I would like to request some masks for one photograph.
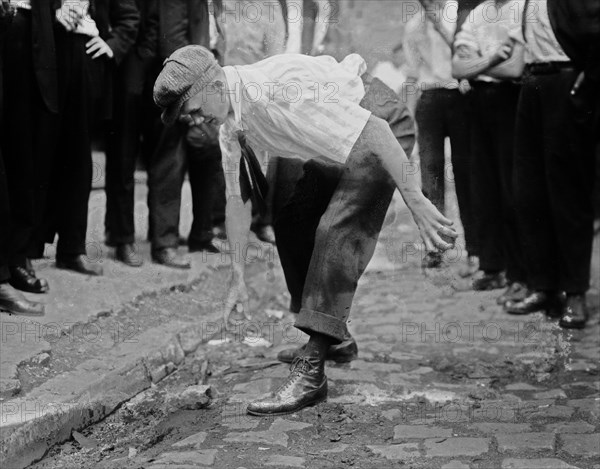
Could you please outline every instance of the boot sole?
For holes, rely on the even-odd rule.
[[[327,401],[328,389],[328,382],[326,378],[324,384],[321,386],[320,391],[321,395],[318,395],[314,400],[306,402],[294,409],[284,411],[274,412],[259,412],[251,410],[247,408],[247,413],[254,416],[272,416],[287,415],[295,413],[307,407],[311,407],[323,402]]]
[[[8,314],[12,316],[16,316],[37,317],[41,317],[45,316],[45,311],[40,312],[42,313],[22,312],[19,311],[17,312],[10,310],[8,310],[3,307],[0,307],[0,313],[4,313]]]
[[[305,404],[293,410],[279,412],[263,413],[252,411],[247,409],[247,413],[254,416],[274,416],[289,415],[297,412],[305,408],[314,406],[320,403],[328,401],[326,395],[313,401]]]

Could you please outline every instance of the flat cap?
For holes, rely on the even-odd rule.
[[[153,89],[154,101],[163,110],[161,118],[166,125],[171,125],[177,120],[182,106],[187,100],[198,93],[216,77],[220,67],[212,52],[204,47],[196,45],[188,45],[177,50],[163,63],[163,68],[156,81]]]

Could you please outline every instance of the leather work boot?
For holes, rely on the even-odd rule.
[[[116,247],[115,254],[116,259],[128,266],[133,267],[141,267],[143,264],[143,260],[140,255],[136,251],[135,245],[128,243],[124,243],[126,244],[121,244]]]
[[[510,314],[521,315],[529,314],[537,312],[544,311],[548,317],[553,318],[561,317],[565,300],[565,296],[564,292],[556,292],[534,291],[528,294],[522,301],[508,301],[505,305],[506,312]]]
[[[585,295],[568,295],[562,316],[559,321],[559,325],[564,328],[573,329],[583,329],[585,326],[589,316],[585,300]]]
[[[503,272],[483,272],[483,274],[473,279],[472,286],[475,291],[487,291],[491,290],[504,288],[506,285],[506,280],[505,276]]]
[[[48,292],[49,288],[48,282],[42,278],[37,278],[35,271],[26,269],[28,268],[17,266],[11,266],[9,269],[11,277],[8,282],[15,288],[22,291],[39,294]]]
[[[350,336],[339,344],[330,346],[326,356],[326,360],[332,360],[338,363],[347,363],[357,358],[358,356],[358,348],[356,342],[352,336]],[[291,348],[280,351],[277,356],[278,360],[285,363],[291,363],[298,357],[303,355],[306,345],[306,344],[297,348]]]
[[[12,315],[29,316],[43,316],[45,313],[45,309],[44,305],[39,303],[30,301],[24,297],[22,293],[7,283],[0,283],[0,312],[5,312]]]
[[[514,282],[509,285],[504,293],[496,299],[497,305],[505,305],[509,301],[517,302],[523,300],[527,295],[527,287],[522,283],[518,282]]]
[[[247,412],[252,415],[261,416],[283,415],[296,412],[306,407],[326,400],[327,394],[327,379],[324,373],[324,362],[312,357],[301,356],[295,359],[290,368],[291,373],[284,383],[273,393],[269,397],[250,403],[247,408]]]

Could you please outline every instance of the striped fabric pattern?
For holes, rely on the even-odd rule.
[[[333,57],[325,56],[313,57],[297,54],[285,54],[271,57],[252,65],[224,67],[225,74],[234,112],[221,128],[220,139],[229,194],[239,194],[239,188],[228,187],[236,182],[236,177],[227,178],[227,171],[231,172],[239,157],[238,131],[243,133],[248,143],[259,156],[265,153],[285,157],[299,157],[308,159],[324,156],[344,164],[370,116],[370,112],[359,106],[365,92],[361,77],[367,68],[364,59],[356,54],[349,55],[339,64]],[[261,165],[265,170],[267,161],[262,161]]]

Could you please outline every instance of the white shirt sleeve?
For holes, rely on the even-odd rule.
[[[219,134],[219,143],[222,155],[222,164],[226,186],[226,197],[241,196],[241,190],[239,182],[241,154],[241,149],[239,141],[237,137],[237,133],[228,122],[221,126]]]

